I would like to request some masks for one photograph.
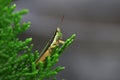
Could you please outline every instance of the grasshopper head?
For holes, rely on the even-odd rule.
[[[62,33],[59,27],[57,27],[56,36],[57,40],[61,40],[62,38]]]

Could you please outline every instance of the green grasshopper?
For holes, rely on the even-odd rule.
[[[57,28],[56,32],[55,32],[53,37],[52,38],[48,43],[44,50],[43,52],[42,50],[42,55],[37,59],[36,63],[40,62],[38,61],[44,62],[46,58],[47,57],[51,55],[53,49],[57,46],[61,44],[64,44],[64,41],[62,41],[62,34],[60,28]]]

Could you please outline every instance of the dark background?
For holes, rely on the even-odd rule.
[[[56,65],[61,65],[66,67],[66,69],[58,74],[58,80],[60,80],[63,78],[66,80],[120,80],[120,1],[118,0],[17,0],[14,2],[18,5],[16,10],[20,10],[24,8],[30,9],[29,10],[29,14],[25,15],[23,21],[31,21],[31,26],[29,30],[20,36],[20,37],[24,39],[28,37],[33,37],[34,49],[38,49],[40,51],[43,49],[45,45],[52,35],[56,28],[60,23],[61,16],[64,15],[65,17],[63,24],[60,28],[62,29],[63,34],[63,38],[64,40],[71,36],[74,32],[77,36],[75,40],[71,46],[65,50],[61,57],[59,63]]]

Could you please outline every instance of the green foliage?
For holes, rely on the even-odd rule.
[[[27,22],[21,23],[22,16],[28,12],[28,10],[24,9],[20,11],[14,12],[16,5],[15,4],[11,5],[11,0],[0,0],[0,80],[43,80],[47,78],[49,79],[50,78],[53,76],[57,75],[59,71],[63,70],[64,68],[65,67],[57,66],[57,67],[53,69],[53,66],[58,62],[60,54],[63,52],[66,47],[70,45],[75,37],[75,34],[74,34],[68,39],[65,42],[62,46],[57,46],[54,49],[53,55],[49,56],[46,60],[45,63],[40,62],[37,64],[34,62],[39,58],[39,54],[40,54],[37,50],[33,52],[32,50],[33,46],[33,44],[31,44],[32,38],[27,38],[27,39],[23,41],[18,38],[18,35],[27,30],[30,26],[30,22]],[[55,80],[55,78],[52,79]]]

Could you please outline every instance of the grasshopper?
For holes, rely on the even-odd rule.
[[[44,62],[46,58],[47,57],[51,55],[53,49],[57,46],[61,44],[64,44],[64,41],[62,39],[62,34],[60,29],[59,26],[56,30],[56,33],[55,31],[54,35],[50,41],[48,42],[47,47],[45,47],[44,51],[43,51],[41,56],[37,59],[36,63],[40,62],[38,61]]]
[[[44,62],[46,58],[52,54],[53,49],[57,46],[61,44],[64,44],[64,41],[62,39],[62,35],[61,31],[59,27],[58,26],[53,36],[47,44],[46,46],[41,53],[41,54],[37,60],[36,61],[36,65],[39,61]],[[64,16],[62,16],[61,21],[61,25],[64,19]]]
[[[58,26],[53,36],[47,44],[45,48],[43,50],[41,54],[37,60],[36,61],[37,64],[39,61],[44,62],[47,57],[51,55],[53,50],[55,47],[61,45],[59,44],[64,44],[64,41],[62,39],[62,35],[61,31],[59,27]],[[64,16],[62,16],[61,20],[61,24],[59,25],[61,25],[64,19]]]

